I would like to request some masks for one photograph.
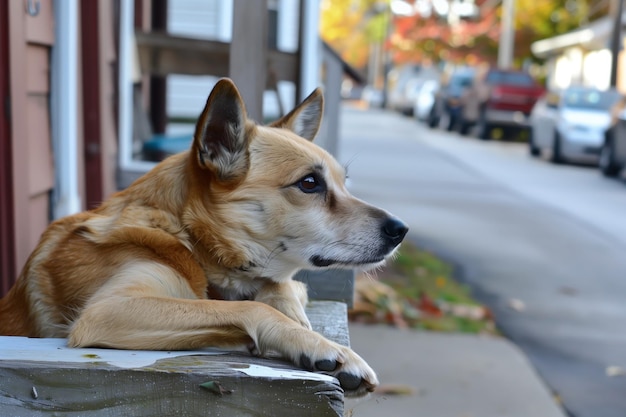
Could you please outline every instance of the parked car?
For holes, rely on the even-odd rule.
[[[466,89],[470,87],[475,77],[475,69],[471,68],[460,68],[452,73],[448,81],[443,85],[435,96],[435,102],[427,121],[430,127],[438,127],[443,117],[447,117],[447,130],[453,130],[459,123],[462,110],[462,97]]]
[[[620,99],[620,94],[613,90],[603,91],[594,88],[572,87],[559,92],[550,92],[537,102],[530,117],[531,131],[529,138],[529,150],[531,155],[538,156],[545,150],[549,150],[551,161],[555,163],[560,163],[570,160],[588,161],[597,159],[607,131],[611,124],[611,110]]]
[[[426,121],[431,114],[435,101],[435,97],[440,88],[440,83],[436,80],[426,80],[421,86],[415,97],[413,114],[418,121]]]
[[[395,110],[405,115],[409,116],[413,115],[415,100],[422,86],[426,81],[439,79],[440,75],[437,67],[428,66],[424,66],[413,64],[393,69],[388,75],[387,96],[387,108]]]
[[[361,96],[361,100],[370,108],[382,108],[384,100],[384,96],[381,90],[367,84],[362,90]]]
[[[413,78],[407,81],[403,89],[398,93],[393,96],[393,100],[388,103],[389,108],[399,112],[406,116],[413,116],[414,106],[415,99],[424,81],[422,78]]]
[[[384,90],[386,107],[404,114],[408,114],[409,105],[411,110],[412,112],[412,102],[415,91],[416,84],[422,70],[421,66],[417,64],[407,64],[390,70],[387,76],[387,85]]]
[[[606,133],[604,141],[601,148],[599,160],[599,167],[602,173],[608,177],[617,177],[626,165],[626,109],[623,110],[624,102],[622,99],[618,106],[622,108],[620,111],[616,111],[617,115],[610,129]]]
[[[484,74],[479,74],[475,81],[465,92],[462,98],[463,103],[460,130],[462,134],[466,134],[472,126],[476,126],[478,137],[482,139],[490,139],[492,129],[498,127],[504,127],[520,129],[528,128],[528,118],[532,109],[539,97],[546,91],[525,71],[490,69]]]

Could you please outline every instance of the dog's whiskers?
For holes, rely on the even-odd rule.
[[[271,250],[267,257],[265,262],[264,262],[261,270],[261,274],[262,276],[267,269],[267,268],[276,257],[280,254],[279,249],[283,248],[284,250],[282,251],[286,250],[284,243],[281,241],[279,241],[275,248]]]
[[[376,267],[375,269],[362,272],[365,277],[371,281],[377,281],[378,277],[378,272],[382,270],[382,267]]]

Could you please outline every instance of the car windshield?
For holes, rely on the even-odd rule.
[[[450,80],[447,89],[451,95],[456,95],[460,96],[465,88],[470,87],[472,84],[473,78],[473,74],[469,73],[464,73],[466,74],[461,74],[453,75]]]
[[[467,87],[471,85],[473,77],[472,74],[465,74],[461,75],[457,75],[452,77],[450,81],[450,85],[458,88]]]
[[[569,90],[564,92],[562,100],[562,105],[567,108],[605,110],[609,110],[619,99],[619,94],[615,92],[605,92],[594,90]]]
[[[507,72],[493,71],[488,74],[485,81],[489,84],[503,84],[521,86],[530,86],[534,85],[534,81],[530,75],[523,72]]]

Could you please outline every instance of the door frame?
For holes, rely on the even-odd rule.
[[[81,3],[80,12],[80,29],[82,38],[81,47],[83,117],[84,159],[85,185],[85,208],[90,209],[96,208],[102,201],[104,192],[102,177],[102,154],[103,150],[101,128],[101,105],[100,101],[101,91],[100,79],[101,75],[100,58],[100,25],[99,12],[100,2],[95,0]]]
[[[0,296],[6,294],[16,279],[15,256],[14,204],[13,185],[12,147],[10,125],[10,91],[9,74],[10,70],[9,61],[8,2],[0,2]]]

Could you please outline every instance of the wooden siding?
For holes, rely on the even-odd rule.
[[[219,39],[220,27],[220,11],[220,2],[223,3],[221,7],[233,7],[228,1],[204,0],[170,0],[168,3],[168,32],[174,35],[189,36],[204,39],[211,39],[215,40]]]
[[[50,131],[50,56],[51,48],[54,43],[54,16],[52,0],[41,0],[38,14],[32,17],[27,13],[23,2],[8,2],[9,66],[11,117],[10,121],[13,200],[13,212],[14,236],[13,241],[15,274],[21,269],[49,221],[50,205],[50,192],[54,184],[54,171]],[[14,281],[15,276],[2,279]]]
[[[179,0],[175,1],[169,0],[168,8],[167,30],[169,34],[208,40],[230,41],[230,39],[220,39],[221,25],[227,24],[220,21],[219,1],[213,0]],[[228,57],[224,63],[225,70],[220,74],[205,73],[201,76],[180,75],[176,74],[167,76],[166,81],[166,114],[171,117],[196,118],[200,113],[210,92],[217,81],[218,77],[228,73]],[[232,7],[232,1],[223,3],[220,7]]]
[[[50,191],[54,185],[54,169],[51,142],[49,103],[50,98],[48,93],[27,93],[26,110],[27,118],[33,122],[27,123],[26,145],[28,146],[29,166],[29,173],[28,177],[29,183],[29,194],[31,198]],[[48,218],[48,213],[45,211],[45,217]]]
[[[22,14],[26,29],[26,40],[28,43],[39,44],[50,46],[54,43],[54,15],[53,0],[39,0],[36,2],[40,4],[38,12],[35,16],[32,16],[25,11],[25,7],[21,4],[23,13]]]

